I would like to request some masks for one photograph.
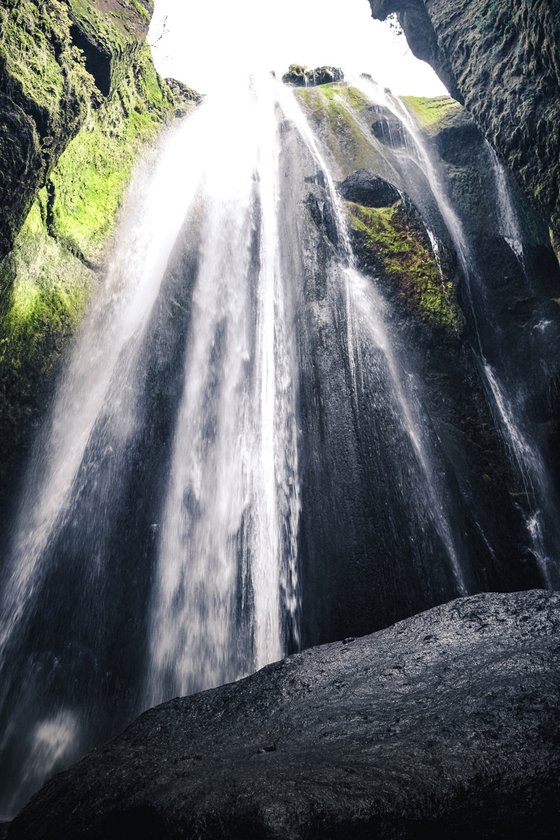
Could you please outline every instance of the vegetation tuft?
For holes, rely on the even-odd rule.
[[[369,252],[376,269],[384,274],[396,287],[399,297],[404,298],[418,308],[422,317],[433,326],[443,327],[458,330],[464,321],[456,300],[454,284],[443,276],[429,245],[425,242],[419,229],[408,220],[402,202],[398,201],[390,207],[370,208],[351,202],[345,202],[352,230],[357,234],[361,248]]]

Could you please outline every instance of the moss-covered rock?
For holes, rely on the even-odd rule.
[[[382,274],[386,283],[393,284],[393,293],[416,309],[420,318],[435,327],[442,327],[456,331],[463,326],[463,317],[456,300],[454,283],[444,275],[434,255],[426,232],[414,211],[400,198],[388,207],[369,207],[346,200],[345,205],[353,234],[355,248],[362,266],[371,273]]]
[[[333,166],[344,179],[357,169],[370,168],[374,151],[367,135],[368,123],[365,118],[363,126],[360,121],[360,115],[370,107],[364,95],[358,89],[351,86],[334,83],[312,88],[299,88],[295,93],[317,132],[323,139],[330,152]]]
[[[9,0],[1,10],[0,63],[0,444],[0,485],[6,489],[6,479],[21,456],[33,427],[43,412],[60,356],[79,320],[115,221],[135,159],[167,119],[197,103],[197,93],[185,101],[185,91],[172,88],[158,76],[145,40],[152,9],[152,0],[48,0],[43,3]]]
[[[448,96],[441,96],[428,98],[415,96],[403,96],[402,100],[413,114],[418,123],[424,130],[430,134],[445,127],[462,110],[460,104],[455,100]]]

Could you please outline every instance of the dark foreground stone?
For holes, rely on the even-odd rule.
[[[560,811],[560,595],[535,591],[515,594],[485,594],[463,599],[431,610],[370,636],[317,648],[265,668],[248,679],[185,699],[177,699],[143,714],[122,736],[50,781],[11,825],[8,838],[159,838],[466,838],[556,838]]]

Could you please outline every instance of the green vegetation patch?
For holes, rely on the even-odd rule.
[[[1,10],[0,58],[26,94],[48,116],[53,145],[62,141],[67,119],[75,119],[77,131],[60,155],[53,155],[45,186],[40,189],[9,255],[0,265],[0,496],[10,473],[27,446],[31,430],[42,416],[62,354],[81,318],[96,277],[93,267],[101,262],[136,159],[142,149],[176,111],[175,97],[156,72],[148,45],[127,36],[127,15],[116,28],[89,1],[8,2],[8,8]],[[76,9],[93,20],[101,19],[105,28],[98,37],[110,37],[116,52],[128,42],[127,53],[123,52],[117,83],[110,96],[103,98],[85,67],[83,52],[71,43],[69,5],[76,21]],[[116,16],[126,3],[100,1],[100,8],[113,8]],[[129,12],[137,22],[140,12],[131,1]]]
[[[19,82],[24,94],[31,102],[48,111],[52,120],[56,121],[70,90],[84,107],[90,96],[92,81],[83,64],[83,57],[69,39],[70,21],[67,4],[61,0],[51,0],[37,3],[32,0],[7,0],[0,12],[0,58],[5,61],[8,73]]]
[[[390,207],[380,208],[370,208],[351,202],[345,202],[352,230],[357,233],[364,248],[373,256],[376,267],[386,275],[397,287],[399,296],[413,303],[420,311],[423,318],[432,325],[457,330],[462,326],[462,315],[457,303],[453,283],[442,276],[435,257],[418,228],[406,216],[401,200]]]
[[[161,127],[161,123],[174,107],[170,94],[161,88],[158,76],[147,52],[140,54],[119,89],[119,97],[113,98],[91,115],[86,125],[70,143],[60,158],[49,179],[52,198],[51,217],[51,233],[73,253],[89,261],[97,261],[111,231],[136,159],[142,147],[155,136]]]
[[[375,155],[374,149],[362,130],[357,113],[367,106],[368,102],[357,89],[335,83],[330,83],[310,88],[299,88],[294,91],[317,129],[321,132],[336,164],[347,174],[359,168],[369,168]]]
[[[329,83],[318,87],[323,94],[331,103],[342,102],[359,113],[371,104],[363,93],[358,89],[350,85],[341,85],[338,83]]]
[[[455,100],[448,96],[442,96],[430,98],[411,96],[403,96],[402,100],[415,119],[418,124],[430,134],[434,133],[445,124],[453,120],[462,110],[462,106]]]
[[[5,296],[2,302],[3,315],[0,320],[0,493],[8,489],[5,485],[5,475],[9,474],[10,466],[26,444],[30,429],[40,418],[63,350],[81,318],[94,277],[93,273],[48,234],[45,222],[47,195],[42,189],[18,237],[13,251],[0,270],[0,280]]]
[[[133,38],[143,39],[152,14],[137,0],[69,0],[72,18],[93,35],[99,43],[104,43],[113,52],[117,44],[123,46]]]

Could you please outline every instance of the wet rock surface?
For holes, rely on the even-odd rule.
[[[188,698],[174,700],[142,715],[126,732],[47,784],[8,828],[9,840],[52,838],[114,838],[126,835],[148,838],[322,838],[326,837],[437,838],[553,838],[560,813],[560,595],[533,591],[506,595],[486,594],[458,600],[419,615],[373,635],[315,648],[268,667],[245,680]]]
[[[355,202],[364,206],[377,208],[390,206],[401,197],[398,190],[385,180],[376,176],[364,169],[360,169],[348,176],[339,186],[340,193],[344,199]]]
[[[87,0],[64,3],[57,0],[41,4],[6,0],[1,11],[0,67],[0,260],[9,252],[18,231],[48,173],[86,120],[89,106],[97,107],[118,86],[144,42],[152,10],[149,0],[135,4],[126,0]]]
[[[290,65],[288,72],[282,77],[282,81],[286,84],[298,87],[316,86],[341,81],[344,79],[343,71],[339,68],[331,66],[324,66],[313,69],[300,65]]]
[[[557,128],[560,117],[560,63],[558,49],[560,38],[560,3],[556,0],[482,0],[466,3],[461,0],[370,0],[373,17],[381,19],[396,11],[413,53],[431,63],[453,95],[466,105],[486,137],[550,220],[556,236],[560,230],[560,135]]]

